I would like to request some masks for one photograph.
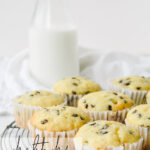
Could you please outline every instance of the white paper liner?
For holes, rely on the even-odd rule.
[[[82,143],[78,143],[78,139],[77,141],[75,137],[74,140],[75,150],[142,150],[142,148],[143,138],[141,138],[137,141],[139,142],[133,143],[126,143],[118,147],[110,146],[108,146],[104,148],[100,148],[96,149],[97,148],[89,147],[86,143],[80,144]]]
[[[39,130],[36,128],[32,126],[31,125],[29,120],[28,123],[28,127],[33,138],[33,142],[38,134],[39,138],[39,142],[42,142],[43,141],[43,137],[45,138],[45,142],[49,142],[45,144],[44,145],[43,149],[48,150],[75,150],[73,139],[78,129],[71,130],[71,131],[55,132],[43,131]],[[37,148],[37,150],[41,150],[41,146],[40,144]]]
[[[84,111],[90,116],[91,121],[102,120],[116,121],[124,123],[125,119],[127,114],[130,109],[128,107],[127,109],[123,109],[125,110],[115,112],[111,111],[86,111],[88,110]]]
[[[147,104],[150,104],[150,100],[146,99]]]
[[[68,106],[72,106],[77,107],[79,99],[83,97],[85,95],[74,95],[76,94],[72,95],[66,94],[64,95],[67,100],[67,102]]]
[[[108,86],[109,90],[116,91],[116,92],[120,92],[128,96],[133,100],[135,105],[144,104],[146,103],[146,98],[145,98],[147,93],[150,91],[141,91],[131,90],[127,88],[123,88],[115,85],[112,83],[110,82],[112,81],[108,81]]]
[[[13,102],[12,105],[13,103],[14,113],[16,124],[17,126],[21,128],[28,129],[28,125],[27,124],[29,119],[31,119],[31,118],[35,112],[39,111],[40,110],[44,108],[37,106],[29,106],[22,104],[20,104]],[[65,106],[67,104],[67,100],[65,98],[65,102],[60,105]]]
[[[140,134],[143,138],[143,149],[146,150],[150,150],[150,128],[148,127],[149,128],[136,126],[130,124],[127,120],[125,120],[125,124],[128,126],[133,127],[131,128],[136,128],[140,133]]]

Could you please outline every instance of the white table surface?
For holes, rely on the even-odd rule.
[[[3,115],[5,116],[0,116],[0,136],[6,127],[8,125],[12,122],[14,121],[14,117],[11,115]]]

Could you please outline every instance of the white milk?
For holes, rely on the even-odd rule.
[[[57,81],[64,77],[69,76],[74,76],[79,74],[79,64],[77,55],[77,33],[76,28],[72,27],[66,27],[54,26],[56,27],[44,28],[40,28],[32,27],[29,32],[30,55],[30,62],[29,67],[30,65],[30,71],[33,77],[34,77],[40,82],[46,86],[49,87]]]

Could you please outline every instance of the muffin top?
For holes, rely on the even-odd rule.
[[[69,131],[74,129],[79,128],[90,120],[88,115],[78,108],[66,106],[54,106],[52,107],[43,109],[34,114],[30,122],[31,126],[35,127],[40,130],[43,130],[56,132]]]
[[[137,142],[140,138],[138,131],[130,127],[125,126],[125,125],[118,122],[110,121],[105,121],[99,120],[97,121],[88,123],[80,128],[75,137],[75,138],[80,144],[84,143],[91,147],[98,148],[104,148],[107,146],[113,146],[118,147],[125,143],[133,143]]]
[[[130,110],[127,115],[126,120],[129,124],[137,126],[146,127],[150,127],[150,105],[148,104],[143,104],[138,106],[137,106]]]
[[[20,104],[24,104],[28,106],[33,106],[48,107],[56,105],[59,105],[65,102],[65,98],[63,96],[56,94],[46,91],[42,90],[37,90],[39,91],[35,91],[29,92],[13,100],[13,102]]]
[[[96,92],[88,94],[84,96],[80,99],[78,103],[78,107],[82,109],[82,110],[86,110],[101,111],[116,111],[125,109],[130,107],[133,106],[133,102],[130,97],[127,96],[121,93],[119,93],[111,91],[99,91],[101,92]]]
[[[138,90],[136,91],[141,90],[150,90],[150,78],[143,77],[139,76],[127,76],[129,77],[119,78],[121,79],[116,79],[111,81],[114,85],[124,88],[129,88],[131,90]]]
[[[95,82],[87,78],[83,77],[67,77],[69,78],[65,78],[59,81],[55,84],[53,88],[54,90],[55,91],[61,94],[69,94],[73,95],[76,94],[78,95],[83,94],[87,94],[93,92],[102,90],[101,89],[101,87]]]

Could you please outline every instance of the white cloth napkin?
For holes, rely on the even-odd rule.
[[[105,89],[107,89],[107,81],[111,79],[128,75],[135,75],[150,76],[150,56],[136,56],[118,52],[111,52],[103,53],[99,50],[92,50],[88,49],[80,48],[80,65],[81,75],[86,76],[96,81]],[[0,61],[0,115],[2,115],[7,114],[12,112],[11,101],[14,97],[18,96],[28,91],[40,89],[43,89],[50,90],[39,83],[30,75],[28,67],[28,49],[25,49],[12,58],[2,58]]]

